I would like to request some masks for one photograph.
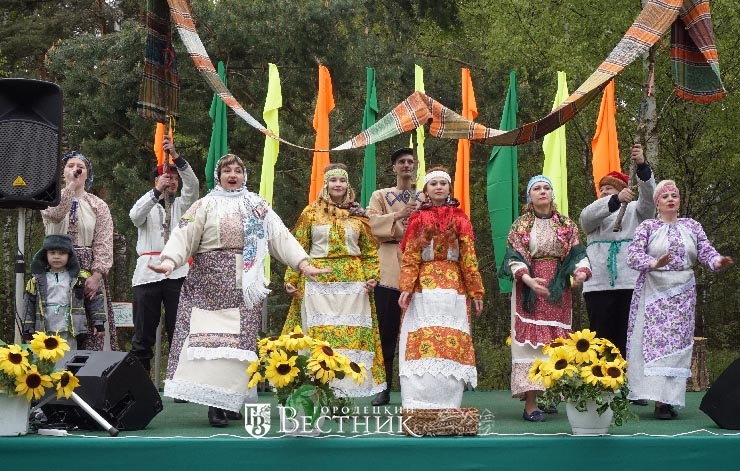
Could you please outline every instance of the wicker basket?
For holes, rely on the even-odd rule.
[[[405,435],[418,436],[444,436],[477,435],[479,423],[479,411],[474,408],[450,408],[446,409],[402,409],[402,427]]]

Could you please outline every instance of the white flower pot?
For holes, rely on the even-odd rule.
[[[0,390],[0,436],[18,436],[27,434],[30,402],[26,400],[25,396],[8,395],[5,391]]]
[[[613,417],[613,411],[609,408],[600,416],[597,411],[599,406],[593,401],[586,401],[587,410],[582,412],[576,409],[575,403],[569,402],[566,403],[566,409],[567,417],[572,429],[572,434],[577,435],[590,436],[607,435],[609,427]]]
[[[311,416],[301,408],[297,410],[290,408],[279,406],[280,429],[279,431],[284,433],[288,436],[319,436],[322,432],[321,428],[325,420],[325,416],[319,416],[315,424],[311,424]]]

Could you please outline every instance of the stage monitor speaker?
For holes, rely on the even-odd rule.
[[[129,353],[119,352],[75,350],[68,352],[57,364],[57,369],[67,369],[79,378],[80,384],[75,393],[118,430],[143,430],[149,423],[163,408],[161,397],[146,371],[136,357]],[[49,424],[57,424],[61,423],[91,430],[100,429],[97,423],[81,408],[74,401],[63,399],[53,400],[42,406],[42,410],[46,416]]]
[[[0,164],[3,170],[0,174],[0,208],[18,208],[41,209],[59,204],[61,185],[60,178],[60,158],[62,111],[62,91],[55,83],[29,79],[10,78],[12,79],[0,79]]]
[[[700,405],[700,409],[710,417],[720,428],[734,430],[740,430],[740,358],[739,358],[723,371],[721,375],[713,382],[703,398]]]

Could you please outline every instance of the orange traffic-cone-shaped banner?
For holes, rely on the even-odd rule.
[[[455,176],[454,185],[454,197],[460,201],[460,208],[470,217],[470,189],[469,185],[470,179],[470,140],[462,139],[458,141],[458,147]],[[468,120],[473,121],[478,115],[473,86],[469,68],[462,68],[462,116]]]
[[[613,79],[604,89],[599,115],[597,119],[595,135],[592,141],[592,162],[594,183],[597,197],[600,197],[600,193],[599,182],[604,176],[613,171],[621,172],[621,164],[619,156],[619,151],[616,121],[615,87]]]
[[[331,79],[329,71],[324,65],[319,66],[319,78],[318,97],[313,122],[313,126],[316,132],[315,149],[329,149],[329,115],[335,106],[333,96]],[[311,179],[308,202],[311,203],[317,199],[323,185],[323,176],[324,168],[330,163],[329,152],[314,152]]]

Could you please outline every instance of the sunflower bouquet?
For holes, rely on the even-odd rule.
[[[558,338],[541,349],[548,356],[546,360],[536,359],[529,373],[530,380],[543,384],[547,390],[538,398],[538,403],[542,406],[556,405],[561,402],[572,402],[577,410],[584,412],[587,408],[587,401],[594,401],[598,406],[597,410],[600,415],[610,407],[613,412],[614,425],[620,425],[632,415],[629,409],[629,402],[627,398],[629,391],[625,372],[627,364],[617,347],[607,339],[596,337],[596,333],[586,329],[569,334],[569,339]]]
[[[28,401],[41,398],[45,393],[47,388],[55,387],[57,400],[63,396],[68,399],[75,388],[79,386],[79,380],[69,371],[56,371],[56,363],[70,348],[64,339],[56,335],[50,335],[40,332],[35,332],[32,337],[29,348],[24,348],[20,345],[15,344],[0,346],[0,392],[10,395],[25,396]]]
[[[303,333],[300,327],[296,326],[292,332],[278,336],[264,338],[258,341],[259,359],[250,363],[246,371],[249,378],[248,388],[255,387],[259,382],[267,380],[275,387],[278,401],[281,405],[297,409],[301,408],[312,415],[313,423],[318,418],[321,408],[335,403],[338,399],[331,382],[351,377],[358,384],[363,383],[367,378],[365,364],[352,362],[344,355],[333,349],[329,343],[311,338]]]

